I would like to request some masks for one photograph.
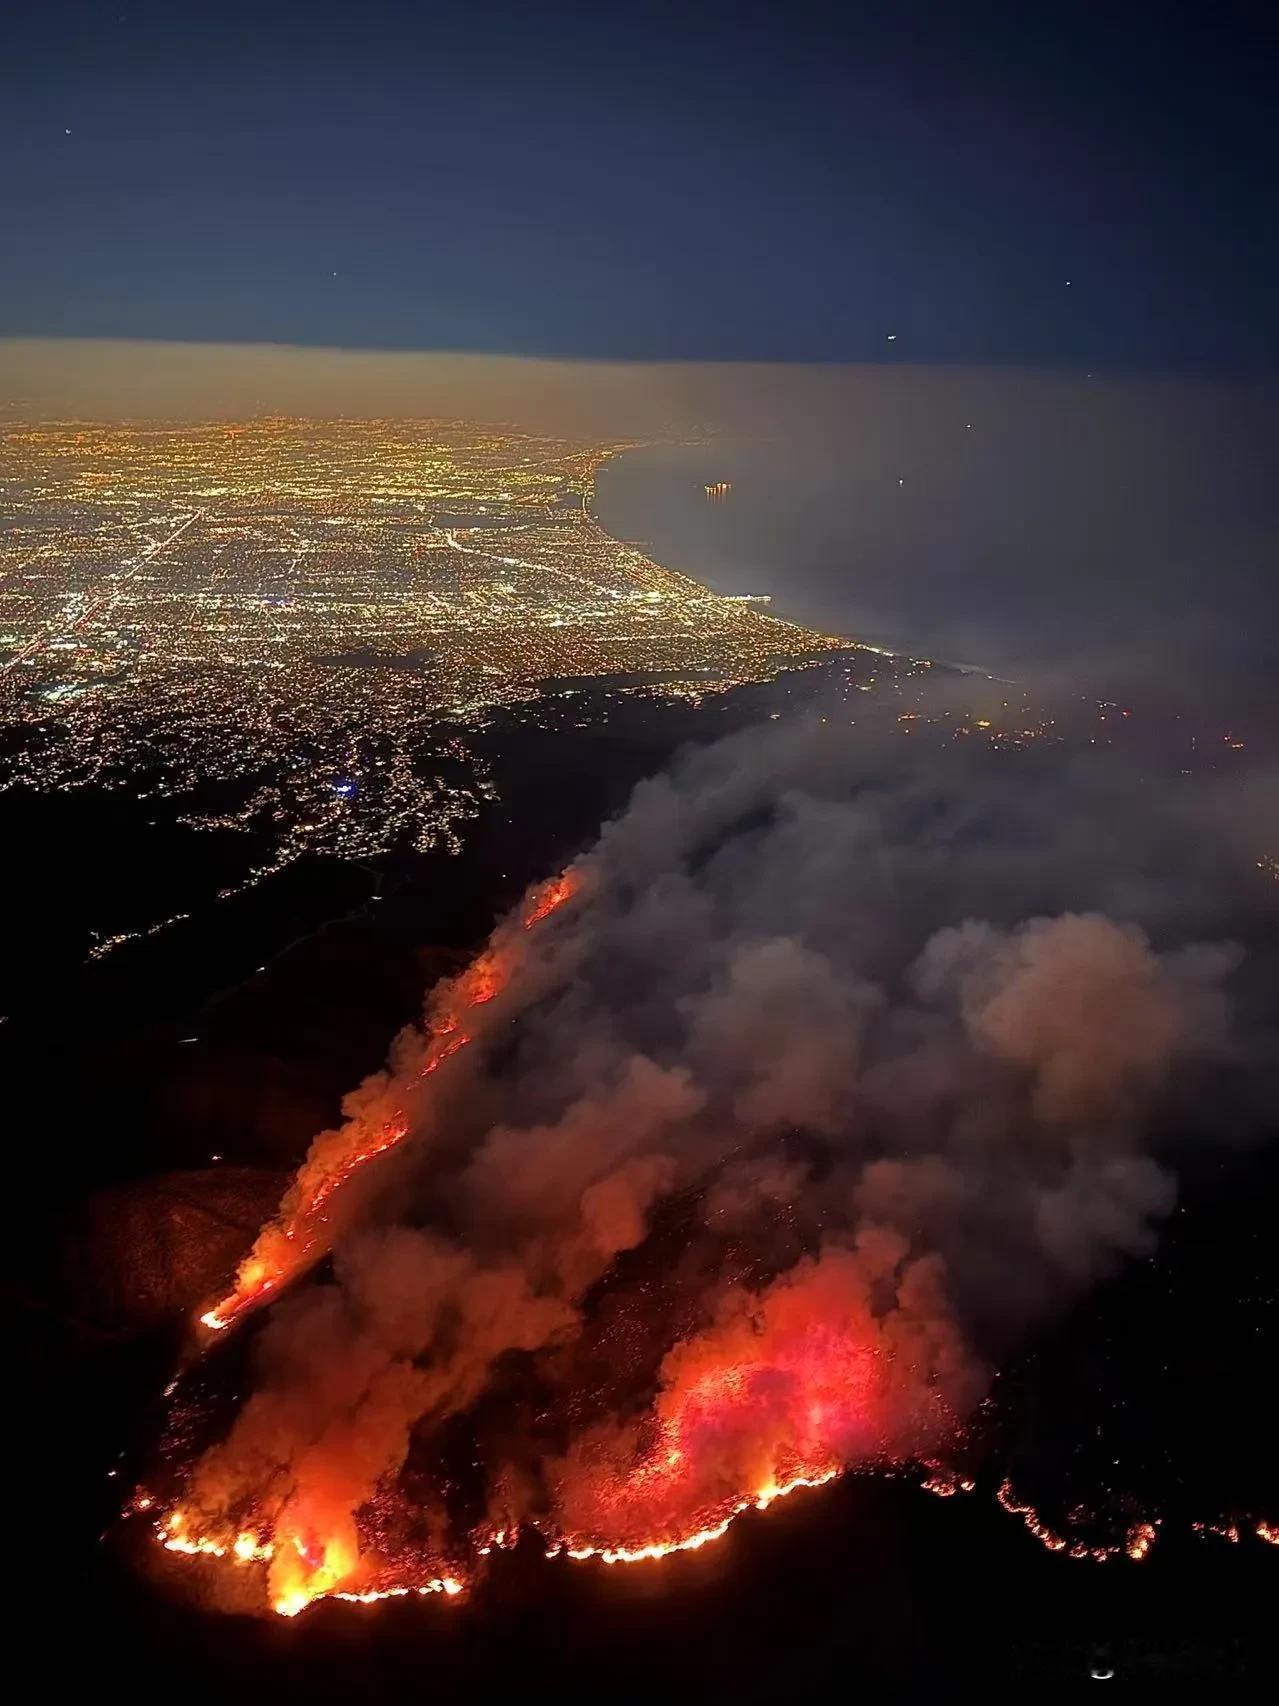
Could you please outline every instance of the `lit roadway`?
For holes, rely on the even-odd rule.
[[[72,631],[79,631],[105,608],[111,607],[118,596],[119,590],[142,566],[152,561],[184,534],[192,524],[207,513],[203,508],[195,512],[166,538],[153,544],[125,565],[108,579],[108,588],[70,624]],[[4,665],[5,670],[11,670],[29,657],[36,654],[49,640],[53,633],[66,631],[62,623],[51,623],[49,627],[36,636]]]

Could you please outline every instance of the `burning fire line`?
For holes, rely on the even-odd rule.
[[[535,892],[534,900],[523,920],[525,930],[533,928],[573,896],[577,887],[577,880],[571,869],[551,880]]]
[[[392,1598],[416,1595],[425,1596],[436,1593],[443,1593],[452,1597],[464,1592],[463,1584],[452,1577],[440,1577],[412,1587],[406,1586],[360,1592],[335,1590],[329,1597],[348,1603],[369,1604]]]
[[[1193,1530],[1199,1537],[1220,1539],[1232,1544],[1238,1544],[1248,1528],[1239,1521],[1228,1520],[1219,1522],[1196,1522],[1191,1525]],[[1279,1524],[1263,1520],[1246,1519],[1251,1525],[1252,1536],[1265,1544],[1279,1546]]]
[[[411,1124],[399,1110],[372,1139],[337,1163],[328,1166],[305,1199],[285,1216],[283,1212],[265,1226],[237,1275],[235,1287],[225,1298],[199,1316],[199,1325],[211,1332],[223,1332],[299,1274],[323,1253],[326,1204],[369,1162],[399,1146],[409,1134]],[[473,1036],[461,1028],[463,1014],[493,1000],[507,984],[510,969],[491,946],[447,987],[441,1011],[428,1024],[432,1039],[418,1076],[424,1080],[471,1043]],[[578,879],[570,869],[533,892],[522,922],[525,930],[532,930],[578,892]],[[286,1257],[272,1247],[282,1240],[289,1248]],[[306,1175],[305,1161],[291,1189]]]
[[[1224,1540],[1231,1544],[1238,1544],[1241,1537],[1241,1532],[1238,1524],[1232,1521],[1226,1522],[1197,1522],[1192,1525],[1193,1531],[1202,1538],[1211,1537]],[[1269,1527],[1262,1523],[1261,1528]],[[1261,1538],[1268,1538],[1263,1534]]]
[[[131,1510],[150,1514],[157,1540],[171,1554],[214,1559],[231,1566],[270,1568],[271,1610],[291,1618],[325,1597],[359,1605],[415,1596],[459,1597],[468,1585],[466,1574],[443,1573],[436,1558],[362,1557],[349,1535],[296,1533],[292,1515],[275,1525],[261,1509],[204,1533],[180,1505],[159,1517],[151,1494],[138,1492]],[[539,1529],[547,1557],[613,1565],[652,1562],[721,1541],[738,1518],[751,1510],[764,1512],[783,1497],[831,1483],[846,1471],[818,1431],[801,1443],[793,1431],[786,1451],[773,1457],[768,1480],[751,1493],[745,1473],[728,1496],[680,1506],[682,1517],[673,1519],[663,1501],[670,1471],[676,1481],[685,1473],[679,1448],[623,1475],[614,1486],[624,1507],[633,1493],[628,1520],[621,1520],[616,1502],[598,1532],[580,1517]],[[298,1173],[276,1216],[263,1227],[228,1296],[199,1317],[203,1327],[218,1333],[278,1292],[328,1248],[328,1209],[332,1200],[367,1163],[402,1144],[411,1132],[410,1116],[398,1107],[374,1130],[353,1120],[346,1133],[325,1135],[338,1154],[318,1142]],[[468,1016],[508,988],[519,937],[507,924],[468,968],[437,991],[428,1016],[419,1079],[433,1074],[480,1033]],[[996,1501],[1049,1551],[1092,1562],[1146,1559],[1159,1534],[1162,1519],[1134,1522],[1118,1544],[1089,1544],[1052,1529],[1005,1479],[996,1490]],[[571,870],[532,892],[520,924],[531,931],[577,893],[579,880]],[[942,1499],[973,1491],[975,1483],[936,1461],[924,1461],[924,1490]],[[471,1539],[478,1558],[515,1546],[520,1530],[512,1525]],[[736,1356],[715,1375],[715,1389],[735,1396],[748,1385]],[[1238,1523],[1193,1524],[1195,1531],[1239,1541]],[[1279,1525],[1258,1521],[1253,1532],[1265,1544],[1279,1545]],[[809,1421],[817,1429],[818,1409]]]
[[[697,1551],[722,1539],[740,1516],[751,1510],[762,1511],[799,1490],[825,1487],[845,1472],[837,1466],[765,1485],[752,1496],[736,1500],[719,1521],[677,1537],[633,1544],[599,1545],[561,1537],[547,1543],[544,1554],[549,1561],[562,1555],[574,1562],[598,1562],[609,1566],[654,1562],[680,1553]],[[1005,1512],[1020,1517],[1028,1531],[1048,1550],[1074,1559],[1103,1563],[1123,1556],[1136,1563],[1147,1558],[1158,1536],[1162,1518],[1131,1524],[1122,1543],[1100,1546],[1071,1541],[1045,1524],[1030,1504],[1019,1501],[1007,1479],[997,1488],[996,1501]],[[270,1608],[278,1615],[292,1617],[324,1598],[362,1606],[392,1599],[441,1595],[451,1599],[464,1593],[468,1582],[453,1574],[436,1574],[423,1580],[361,1589],[322,1584],[318,1570],[310,1582],[276,1598]],[[156,1539],[174,1554],[227,1561],[235,1565],[268,1564],[275,1555],[278,1543],[249,1528],[223,1540],[190,1532],[185,1513],[177,1509],[155,1524]],[[938,1465],[925,1465],[933,1470],[921,1489],[944,1498],[975,1491],[975,1482]],[[489,1533],[475,1549],[479,1558],[516,1546],[520,1531],[515,1525]],[[1237,1544],[1245,1531],[1237,1522],[1195,1523],[1190,1526],[1200,1537],[1215,1536]],[[1258,1541],[1279,1546],[1279,1524],[1258,1520],[1252,1530]],[[154,1509],[155,1499],[140,1491],[130,1509],[141,1515]],[[307,1550],[294,1538],[294,1547],[305,1560]]]
[[[1030,1533],[1050,1552],[1063,1552],[1071,1558],[1103,1563],[1124,1555],[1135,1563],[1144,1560],[1154,1543],[1161,1520],[1157,1518],[1153,1522],[1143,1521],[1130,1526],[1122,1544],[1089,1545],[1081,1541],[1072,1541],[1051,1529],[1038,1515],[1033,1506],[1018,1501],[1009,1480],[1005,1479],[996,1491],[996,1502],[1009,1514],[1019,1516]]]
[[[574,1546],[566,1542],[557,1543],[547,1550],[546,1557],[553,1558],[561,1552],[574,1561],[597,1559],[605,1564],[632,1563],[656,1560],[680,1552],[697,1550],[722,1538],[737,1518],[750,1509],[765,1511],[776,1501],[802,1488],[815,1488],[827,1484],[843,1472],[836,1466],[812,1476],[797,1475],[782,1485],[769,1484],[754,1496],[737,1501],[720,1522],[675,1540],[650,1542],[638,1546],[597,1547],[589,1544]]]
[[[155,1525],[156,1538],[166,1550],[180,1555],[210,1557],[240,1565],[269,1563],[276,1553],[275,1541],[264,1539],[252,1530],[241,1531],[229,1543],[189,1533],[185,1513],[177,1509]],[[293,1617],[320,1598],[332,1598],[351,1603],[367,1604],[390,1598],[439,1594],[455,1597],[464,1591],[464,1584],[451,1574],[431,1577],[420,1583],[365,1590],[342,1589],[336,1586],[298,1589],[278,1597],[270,1608],[279,1615]],[[131,1507],[141,1513],[153,1508],[154,1502],[149,1495],[140,1494]],[[303,1547],[295,1540],[295,1548],[304,1556]]]
[[[945,1470],[933,1465],[925,1465],[934,1469],[934,1473],[921,1483],[922,1490],[941,1498],[949,1498],[961,1493],[968,1494],[975,1490],[976,1484],[973,1480],[956,1476]]]
[[[808,1475],[797,1475],[783,1483],[771,1482],[752,1496],[736,1501],[719,1522],[678,1537],[633,1545],[599,1546],[558,1539],[547,1546],[545,1556],[550,1560],[562,1555],[575,1562],[596,1561],[609,1565],[648,1562],[700,1549],[723,1538],[737,1518],[750,1510],[765,1511],[774,1503],[802,1489],[813,1489],[829,1484],[844,1472],[839,1466]],[[276,1542],[247,1529],[224,1541],[190,1532],[185,1512],[177,1509],[155,1524],[156,1539],[167,1551],[184,1556],[213,1558],[241,1565],[269,1563],[276,1553]],[[270,1607],[277,1615],[294,1617],[311,1604],[327,1598],[355,1604],[371,1604],[390,1599],[443,1594],[452,1599],[464,1592],[466,1584],[455,1575],[437,1575],[422,1582],[363,1589],[309,1585],[279,1596]],[[487,1543],[476,1547],[478,1556],[487,1557],[493,1549],[512,1549],[519,1536],[518,1527],[492,1533]],[[142,1514],[154,1508],[154,1499],[142,1492],[134,1500],[131,1509]],[[295,1540],[294,1547],[305,1557],[303,1547]]]
[[[1024,1526],[1049,1551],[1063,1553],[1070,1558],[1103,1563],[1120,1556],[1139,1563],[1148,1556],[1163,1525],[1163,1519],[1157,1517],[1137,1522],[1129,1526],[1122,1544],[1090,1546],[1082,1542],[1073,1542],[1047,1525],[1030,1504],[1019,1501],[1009,1480],[1005,1479],[997,1489],[996,1500],[1003,1510],[1022,1519]],[[1279,1546],[1279,1524],[1249,1519],[1250,1521],[1192,1522],[1189,1529],[1200,1538],[1215,1537],[1237,1545],[1248,1531],[1260,1542]],[[922,1483],[922,1489],[940,1497],[950,1497],[959,1492],[972,1492],[976,1486],[972,1480],[960,1478],[941,1465],[925,1465],[937,1471]]]

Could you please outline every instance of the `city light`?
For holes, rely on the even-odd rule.
[[[309,422],[267,418],[228,427],[15,426],[0,435],[0,722],[11,734],[0,762],[0,788],[104,788],[169,802],[180,824],[253,833],[264,854],[222,900],[312,854],[363,860],[394,849],[461,851],[467,827],[496,792],[477,737],[495,712],[573,691],[583,680],[650,681],[671,697],[699,698],[839,648],[839,642],[769,617],[758,604],[720,596],[606,533],[591,513],[597,470],[626,443],[589,444],[441,421]],[[185,911],[97,938],[94,957],[186,918]]]

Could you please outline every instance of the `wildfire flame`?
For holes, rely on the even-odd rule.
[[[920,1484],[923,1490],[941,1498],[949,1498],[961,1493],[972,1493],[975,1489],[976,1483],[970,1479],[960,1477],[939,1466],[928,1465],[934,1472]]]
[[[556,1536],[545,1544],[545,1558],[614,1565],[653,1562],[681,1553],[697,1551],[722,1539],[739,1517],[750,1510],[765,1511],[774,1503],[804,1489],[817,1489],[837,1479],[844,1471],[838,1466],[810,1474],[798,1474],[783,1482],[769,1481],[750,1496],[736,1500],[716,1522],[669,1537],[627,1544],[593,1544]],[[392,1599],[441,1595],[452,1600],[465,1592],[467,1583],[456,1574],[445,1573],[379,1587],[356,1588],[338,1586],[339,1563],[326,1548],[310,1549],[295,1537],[290,1546],[302,1566],[293,1585],[276,1595],[270,1607],[279,1616],[293,1617],[323,1598],[364,1606]],[[1103,1562],[1125,1557],[1133,1562],[1144,1562],[1158,1538],[1162,1518],[1131,1524],[1122,1543],[1090,1546],[1057,1533],[1042,1520],[1031,1505],[1018,1499],[1008,1479],[997,1488],[996,1501],[1006,1512],[1020,1517],[1029,1532],[1048,1550],[1076,1560]],[[249,1529],[225,1540],[189,1532],[187,1515],[179,1509],[154,1526],[158,1540],[169,1552],[229,1561],[237,1565],[270,1563],[277,1549],[274,1542]],[[936,1465],[921,1489],[943,1498],[974,1491],[975,1482]],[[520,1530],[514,1525],[476,1536],[476,1557],[516,1546]],[[1243,1535],[1238,1522],[1193,1522],[1192,1532],[1238,1544]],[[1260,1520],[1253,1529],[1257,1541],[1279,1546],[1279,1524]],[[147,1512],[156,1501],[142,1491],[131,1502],[134,1512]]]
[[[1047,1550],[1063,1553],[1071,1558],[1103,1562],[1122,1556],[1139,1563],[1148,1556],[1162,1526],[1162,1519],[1157,1517],[1135,1523],[1129,1527],[1121,1544],[1087,1545],[1080,1541],[1072,1541],[1056,1532],[1042,1520],[1032,1506],[1018,1500],[1009,1481],[1005,1480],[996,1492],[997,1503],[1007,1512],[1021,1517],[1026,1528]],[[1190,1524],[1191,1531],[1201,1539],[1214,1538],[1237,1546],[1246,1534],[1241,1521],[1227,1519],[1220,1521],[1195,1521]],[[1258,1541],[1279,1546],[1279,1524],[1259,1520],[1253,1525],[1252,1532]],[[941,1490],[926,1483],[931,1491]]]
[[[1125,1546],[1126,1555],[1134,1562],[1142,1561],[1147,1555],[1156,1538],[1156,1528],[1154,1524],[1143,1522],[1130,1529]]]
[[[275,1614],[292,1618],[320,1599],[331,1598],[347,1603],[367,1605],[390,1599],[441,1594],[453,1599],[464,1592],[466,1583],[455,1574],[434,1575],[419,1581],[363,1589],[338,1585],[355,1563],[332,1545],[308,1545],[296,1536],[282,1548],[252,1531],[244,1531],[226,1540],[190,1532],[187,1514],[178,1509],[156,1526],[156,1536],[168,1552],[230,1561],[237,1565],[269,1563],[277,1554],[290,1560],[291,1577],[270,1602]],[[775,1502],[803,1489],[814,1489],[830,1483],[842,1472],[837,1466],[811,1475],[796,1475],[784,1483],[770,1482],[759,1488],[753,1496],[736,1500],[717,1523],[671,1537],[630,1545],[592,1545],[559,1538],[548,1543],[544,1553],[549,1560],[563,1555],[577,1563],[592,1560],[608,1565],[648,1562],[703,1548],[723,1538],[737,1518],[749,1510],[765,1511]],[[518,1538],[518,1529],[499,1529],[475,1549],[478,1556],[488,1556],[493,1548],[510,1549]],[[146,1494],[135,1499],[133,1509],[142,1511],[154,1501]]]
[[[1233,1545],[1237,1545],[1241,1537],[1241,1531],[1237,1522],[1228,1521],[1224,1522],[1196,1522],[1192,1524],[1192,1530],[1202,1538],[1212,1537],[1223,1540]],[[1261,1535],[1258,1529],[1259,1537],[1266,1539],[1266,1535]]]
[[[524,929],[531,929],[571,898],[576,891],[577,879],[572,871],[567,871],[536,889],[523,919]]]
[[[251,1531],[241,1531],[228,1544],[203,1535],[194,1535],[188,1532],[188,1519],[185,1512],[178,1510],[171,1513],[163,1524],[157,1525],[157,1534],[166,1549],[175,1553],[223,1558],[232,1557],[236,1563],[262,1562],[270,1560],[274,1553],[274,1544]],[[134,1508],[139,1511],[148,1510],[154,1502],[149,1495],[141,1494],[134,1502]]]
[[[224,1298],[198,1316],[199,1325],[210,1332],[222,1332],[267,1300],[320,1258],[328,1248],[326,1207],[366,1164],[400,1146],[412,1128],[402,1109],[398,1111],[372,1132],[361,1122],[353,1119],[343,1133],[348,1145],[334,1153],[330,1143],[318,1139],[302,1165],[276,1216],[264,1227],[237,1274],[234,1287]],[[417,1076],[424,1081],[472,1042],[472,1034],[464,1028],[466,1014],[494,1000],[506,986],[512,970],[512,948],[491,944],[461,975],[442,986],[433,999],[426,1025],[427,1044]],[[570,869],[533,891],[523,918],[524,929],[533,929],[573,897],[578,888],[578,877]]]
[[[637,1545],[602,1546],[561,1543],[548,1550],[547,1557],[555,1557],[561,1550],[573,1561],[596,1559],[608,1565],[653,1561],[681,1552],[697,1550],[722,1538],[737,1518],[750,1509],[765,1511],[777,1500],[803,1488],[817,1488],[833,1480],[842,1472],[837,1466],[813,1475],[797,1475],[783,1484],[769,1483],[753,1496],[736,1501],[721,1520],[712,1525],[672,1539],[655,1540]]]
[[[427,1414],[459,1414],[476,1390],[459,1382],[456,1409],[427,1411],[421,1398],[431,1340],[416,1339],[389,1371],[419,1407],[389,1408],[391,1445],[365,1462],[367,1412],[350,1405],[345,1386],[330,1401],[337,1433],[301,1432],[291,1458],[275,1455],[278,1414],[266,1405],[265,1449],[243,1450],[234,1475],[218,1478],[217,1447],[210,1449],[178,1506],[161,1517],[149,1492],[133,1498],[167,1552],[264,1572],[270,1609],[291,1618],[325,1597],[361,1605],[418,1595],[458,1598],[491,1552],[515,1546],[523,1520],[537,1533],[547,1557],[614,1565],[648,1563],[714,1545],[742,1515],[832,1482],[854,1464],[920,1465],[924,1490],[943,1499],[974,1491],[974,1482],[923,1454],[942,1450],[965,1401],[934,1258],[917,1259],[908,1243],[872,1229],[854,1246],[833,1239],[766,1287],[736,1285],[707,1326],[672,1347],[663,1364],[652,1411],[642,1418],[623,1415],[573,1435],[562,1458],[546,1465],[545,1503],[517,1497],[453,1556],[423,1555],[384,1538],[406,1529],[382,1522],[381,1500],[392,1500],[414,1422]],[[405,1142],[417,1121],[411,1076],[425,1081],[484,1032],[479,1008],[497,1000],[538,953],[525,938],[578,892],[579,877],[571,870],[533,891],[468,968],[435,991],[410,1065],[364,1089],[345,1127],[317,1138],[274,1217],[262,1229],[227,1296],[200,1315],[201,1326],[216,1334],[276,1295],[334,1244],[333,1201],[369,1163]],[[1097,1545],[1055,1530],[1004,1480],[995,1497],[1047,1550],[1079,1560],[1144,1560],[1159,1536],[1160,1518],[1133,1522],[1119,1542]],[[542,1326],[499,1342],[526,1351],[551,1342]],[[537,1292],[533,1301],[556,1328],[561,1298]],[[1258,1540],[1279,1545],[1279,1527],[1256,1523]],[[1238,1541],[1236,1524],[1210,1528]],[[551,1515],[527,1517],[527,1502]]]
[[[1139,1522],[1130,1526],[1122,1543],[1089,1545],[1080,1540],[1073,1541],[1050,1528],[1039,1516],[1032,1505],[1018,1501],[1010,1481],[1004,1480],[997,1490],[996,1499],[1002,1509],[1021,1518],[1028,1531],[1049,1551],[1063,1553],[1071,1558],[1101,1563],[1125,1556],[1133,1562],[1141,1562],[1147,1557],[1156,1539],[1161,1519]]]

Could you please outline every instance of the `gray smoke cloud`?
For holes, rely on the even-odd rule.
[[[347,1109],[364,1126],[401,1109],[415,1136],[349,1204],[331,1275],[281,1303],[261,1339],[258,1388],[194,1478],[194,1502],[209,1524],[256,1514],[280,1531],[342,1538],[335,1579],[348,1579],[360,1550],[354,1514],[404,1462],[412,1431],[472,1405],[515,1351],[532,1358],[542,1390],[564,1399],[559,1440],[489,1467],[495,1521],[532,1513],[598,1545],[665,1531],[804,1465],[899,1459],[931,1450],[982,1395],[993,1362],[1035,1324],[1152,1242],[1177,1188],[1160,1145],[1176,1135],[1220,1136],[1233,1080],[1255,1081],[1266,1048],[1247,1016],[1246,959],[1225,934],[1236,852],[1210,828],[1220,804],[1136,796],[1105,768],[998,771],[962,756],[900,769],[900,753],[815,725],[749,731],[686,757],[646,784],[577,864],[574,899],[528,932],[515,914],[491,943],[507,977],[475,1017],[474,1042],[435,1079],[418,1076],[426,1041],[410,1032]],[[620,1369],[599,1326],[610,1306],[645,1320],[649,1292],[675,1301],[639,1343],[644,1357]]]

